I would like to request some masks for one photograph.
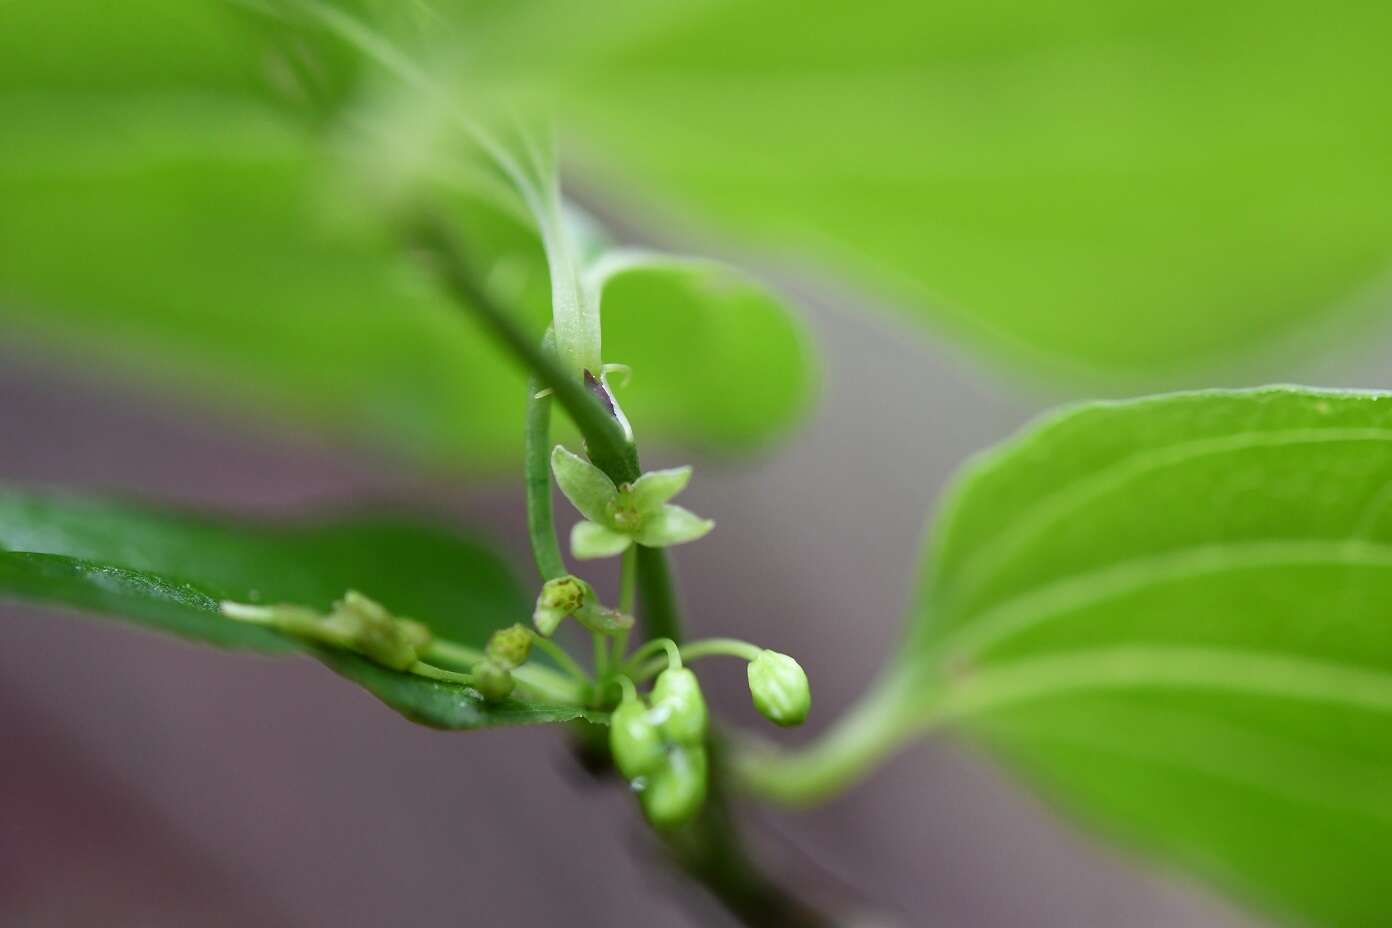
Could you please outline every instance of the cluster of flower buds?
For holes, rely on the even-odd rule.
[[[334,604],[329,614],[322,614],[305,607],[285,604],[262,606],[225,602],[220,605],[220,611],[227,617],[271,626],[286,634],[303,640],[351,651],[394,670],[406,670],[416,663],[432,638],[429,628],[420,622],[394,616],[380,604],[359,592],[350,590]]]
[[[610,745],[616,766],[638,794],[646,816],[656,828],[673,828],[693,819],[704,803],[707,790],[707,755],[706,751],[707,709],[696,676],[687,668],[674,665],[659,675],[647,701],[630,688],[611,718]]]

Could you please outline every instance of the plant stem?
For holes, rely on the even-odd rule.
[[[634,482],[641,474],[637,450],[618,421],[591,391],[564,371],[552,356],[538,347],[503,307],[488,293],[448,229],[438,218],[426,215],[416,223],[410,239],[430,257],[447,291],[478,317],[498,340],[554,394],[584,437],[589,459],[617,484]],[[723,757],[717,741],[713,738],[711,761],[712,791],[701,814],[693,824],[666,839],[677,861],[734,915],[749,925],[795,928],[829,925],[833,923],[768,880],[742,847],[725,799]],[[647,637],[681,640],[681,625],[671,570],[664,549],[636,546],[636,583]]]
[[[597,632],[592,632],[593,644],[594,675],[595,679],[602,682],[608,674],[609,649],[608,640],[605,636]]]
[[[583,692],[575,682],[546,667],[528,663],[512,670],[514,677],[529,690],[547,701],[564,704],[581,705]],[[469,667],[486,657],[482,651],[447,640],[438,638],[432,640],[425,649],[424,656],[460,667]]]
[[[524,473],[529,536],[535,562],[544,581],[563,576],[567,573],[562,554],[555,534],[550,466],[550,439],[551,401],[549,396],[537,396],[542,388],[540,379],[534,375],[529,379],[524,454]]]
[[[744,846],[731,812],[727,786],[721,772],[727,769],[724,743],[713,736],[710,742],[711,793],[701,815],[690,826],[667,836],[667,843],[674,857],[688,875],[702,884],[730,914],[751,928],[831,928],[839,922],[795,896],[768,878]]]
[[[496,338],[552,392],[584,436],[590,460],[618,484],[634,482],[641,474],[636,449],[612,414],[584,384],[568,374],[550,354],[542,350],[514,319],[480,283],[481,277],[471,266],[449,230],[437,218],[426,216],[416,222],[411,234],[411,240],[433,260],[434,268],[448,291],[479,318]]]
[[[678,652],[683,661],[691,661],[712,656],[726,656],[752,662],[764,650],[756,645],[741,640],[729,638],[713,638],[700,640],[679,647]],[[665,640],[655,640],[647,643],[635,652],[624,667],[624,672],[636,683],[644,681],[667,667],[669,662],[662,659],[653,660],[645,665],[641,665],[642,660],[665,644]]]
[[[630,545],[623,555],[620,569],[618,611],[625,614],[632,615],[634,607],[636,584],[636,546]],[[630,631],[626,628],[615,636],[613,651],[613,662],[616,667],[622,667],[624,663],[624,656],[627,651]]]
[[[903,742],[905,732],[923,723],[904,711],[904,707],[916,704],[903,691],[914,683],[902,674],[883,677],[866,696],[825,735],[802,751],[790,752],[750,738],[732,755],[730,768],[737,786],[759,797],[790,805],[809,805],[826,798],[870,769]]]
[[[472,677],[468,674],[445,670],[423,662],[417,661],[408,668],[410,673],[430,679],[467,685],[472,685]]]
[[[636,553],[637,583],[645,632],[648,638],[670,638],[679,643],[683,637],[673,578],[665,549],[635,545]]]
[[[756,660],[764,649],[758,646],[741,640],[729,638],[711,638],[689,643],[681,648],[681,655],[684,660],[694,660],[708,656],[729,656],[748,661]]]
[[[641,473],[637,450],[613,415],[585,386],[568,375],[551,355],[533,342],[512,315],[487,292],[454,238],[440,220],[426,215],[416,223],[410,239],[429,256],[446,289],[466,308],[472,311],[534,377],[551,390],[583,435],[590,460],[617,484],[634,482]],[[643,617],[648,637],[669,637],[680,642],[681,630],[670,569],[664,549],[639,547],[637,554],[637,584],[643,607]]]
[[[583,668],[565,649],[550,639],[534,634],[533,639],[533,646],[543,651],[554,659],[559,667],[578,682],[583,683],[590,683],[590,676]]]

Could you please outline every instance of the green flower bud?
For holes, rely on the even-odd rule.
[[[471,670],[472,684],[487,702],[497,702],[503,700],[512,692],[515,682],[509,670],[497,661],[490,658],[476,663]]]
[[[668,755],[666,764],[638,782],[640,800],[647,818],[654,827],[664,829],[677,827],[692,820],[703,806],[707,792],[707,757],[704,747],[678,747]]]
[[[626,779],[633,780],[653,773],[664,765],[666,758],[666,748],[659,730],[649,717],[649,709],[640,698],[626,698],[612,714],[610,724],[610,748],[616,766]]]
[[[532,620],[540,634],[549,637],[566,617],[582,609],[592,596],[592,591],[588,584],[571,574],[545,582],[539,595]]]
[[[514,668],[526,662],[529,656],[532,644],[532,631],[521,624],[514,625],[497,631],[492,634],[485,648],[486,655],[508,669]]]
[[[761,714],[775,724],[787,727],[799,725],[806,719],[811,707],[810,687],[807,676],[796,660],[785,654],[765,649],[747,667],[747,677],[754,705]]]
[[[668,740],[679,745],[699,745],[703,741],[707,726],[707,710],[696,675],[686,667],[666,669],[656,680],[651,694],[654,720]]]
[[[420,623],[396,618],[381,604],[356,591],[350,590],[334,606],[333,610],[324,621],[326,627],[347,639],[345,646],[377,663],[395,670],[406,670],[419,659],[419,652],[430,640],[430,630]]]
[[[290,605],[259,606],[226,602],[220,604],[220,611],[230,618],[272,626],[287,634],[312,642],[352,651],[391,669],[406,670],[418,660],[420,654],[432,639],[432,633],[424,623],[395,617],[380,604],[355,591],[348,591],[328,615],[321,615],[305,607]]]

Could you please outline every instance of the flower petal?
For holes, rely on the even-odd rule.
[[[690,542],[702,537],[713,529],[715,523],[711,520],[702,518],[679,506],[669,504],[662,507],[660,511],[647,519],[642,528],[636,535],[636,539],[640,544],[650,547],[662,547]]]
[[[639,513],[656,514],[662,505],[666,503],[686,487],[692,475],[692,468],[688,466],[676,468],[653,471],[642,474],[632,485],[628,491],[633,508]]]
[[[551,458],[552,469],[557,482],[565,496],[587,519],[602,524],[608,523],[618,494],[613,482],[602,471],[586,460],[558,444],[553,450]]]
[[[595,522],[581,521],[574,526],[571,533],[571,548],[573,556],[582,560],[586,560],[618,555],[628,548],[633,540],[632,536],[617,532]]]

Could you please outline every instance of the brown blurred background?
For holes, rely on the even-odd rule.
[[[0,615],[0,924],[7,926],[720,925],[722,915],[658,864],[627,798],[576,773],[560,732],[540,729],[444,734],[414,727],[315,664],[227,655],[53,611],[3,604]],[[1002,382],[923,338],[814,305],[811,320],[826,357],[821,406],[795,439],[754,461],[702,463],[688,498],[693,509],[718,519],[720,541],[684,548],[677,557],[693,634],[739,634],[799,656],[815,684],[814,730],[827,724],[864,686],[896,642],[922,527],[948,477],[967,455],[1001,438],[1039,408],[1061,398]],[[1092,841],[968,747],[940,738],[912,747],[850,793],[810,813],[750,812],[774,872],[837,901],[871,900],[890,924],[1034,928],[1232,926],[1256,923],[1205,891]],[[405,476],[392,462],[229,418],[210,419],[194,406],[21,355],[0,337],[0,479],[117,491],[202,507],[274,516],[373,501],[452,511],[462,524],[503,540],[522,574],[526,566],[519,478],[468,486]],[[1389,383],[1371,341],[1356,354],[1264,373],[1267,378],[1372,386]],[[716,711],[735,722],[754,724],[738,669],[711,666]],[[648,454],[650,465],[681,463],[671,455]]]

